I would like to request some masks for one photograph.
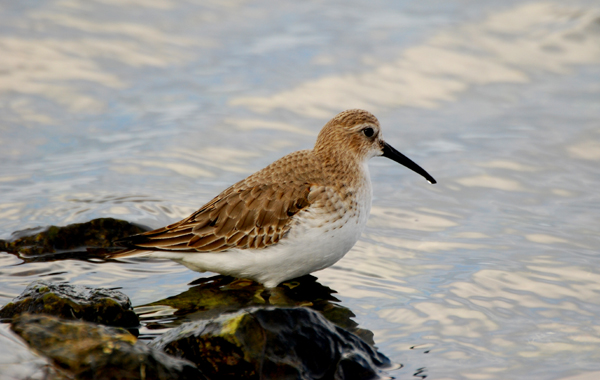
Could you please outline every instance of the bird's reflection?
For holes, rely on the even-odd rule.
[[[357,323],[351,319],[356,316],[351,310],[339,304],[339,300],[333,296],[336,291],[319,283],[316,277],[309,275],[287,281],[274,288],[269,289],[260,284],[253,281],[218,275],[213,277],[199,279],[192,282],[189,289],[178,295],[137,307],[135,309],[144,325],[140,338],[145,339],[150,339],[165,329],[172,328],[189,321],[214,318],[223,313],[234,312],[247,307],[273,306],[280,307],[294,307],[303,306],[308,307],[320,313],[331,322],[357,335],[370,345],[374,345],[373,335],[371,331],[359,328]]]

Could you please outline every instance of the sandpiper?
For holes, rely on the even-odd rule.
[[[374,156],[387,157],[422,175],[432,184],[437,182],[425,170],[383,141],[379,122],[375,116],[364,110],[352,109],[338,114],[323,127],[312,150],[302,150],[287,155],[228,188],[187,218],[171,225],[121,240],[116,244],[127,248],[111,255],[117,257],[144,254],[154,257],[171,259],[199,272],[207,271],[258,281],[268,288],[276,287],[281,282],[329,267],[342,258],[358,240],[370,214],[372,191],[367,161]]]

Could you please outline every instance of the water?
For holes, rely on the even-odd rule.
[[[493,1],[258,2],[232,1],[43,0],[0,4],[0,238],[8,239],[13,231],[44,225],[62,225],[110,216],[157,227],[185,217],[225,187],[289,152],[310,147],[322,125],[340,110],[362,106],[380,118],[386,140],[426,169],[439,181],[434,186],[389,160],[374,158],[371,163],[374,196],[372,215],[365,233],[352,251],[336,265],[316,274],[320,283],[336,290],[342,305],[354,311],[359,327],[373,331],[378,348],[404,367],[390,373],[398,378],[465,379],[591,379],[600,376],[600,234],[600,4],[596,1],[551,2]],[[37,277],[91,286],[121,287],[137,306],[187,291],[189,282],[202,276],[172,262],[134,260],[106,263],[71,260],[25,264],[14,255],[0,254],[0,304],[6,304]]]

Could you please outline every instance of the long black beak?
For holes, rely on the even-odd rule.
[[[426,178],[429,183],[434,184],[436,183],[436,180],[417,164],[388,144],[383,141],[383,156],[388,158],[398,163],[403,165]]]

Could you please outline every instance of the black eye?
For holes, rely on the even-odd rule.
[[[362,131],[366,137],[372,137],[374,135],[374,131],[373,128],[369,127],[366,128],[362,130]]]

